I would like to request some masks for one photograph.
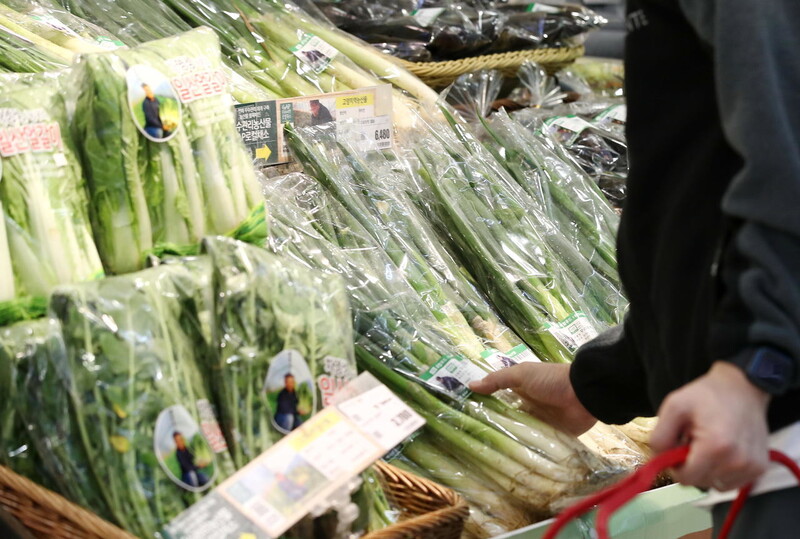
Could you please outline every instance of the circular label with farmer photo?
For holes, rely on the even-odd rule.
[[[302,354],[295,350],[284,350],[278,354],[271,360],[265,383],[265,390],[270,411],[271,420],[275,428],[286,435],[297,428],[310,418],[316,408],[316,394],[314,381],[309,368]]]
[[[181,487],[192,492],[202,492],[213,485],[216,474],[214,454],[198,425],[186,408],[180,405],[174,405],[162,411],[156,421],[154,437],[154,450],[160,465],[169,478]]]
[[[175,136],[181,124],[182,113],[181,106],[170,81],[166,76],[150,66],[142,65],[134,65],[127,70],[126,78],[130,111],[135,124],[142,135],[154,142],[164,142]]]

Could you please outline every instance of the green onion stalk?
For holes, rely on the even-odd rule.
[[[104,51],[108,47],[115,47],[118,41],[116,37],[102,29],[61,10],[47,9],[35,4],[18,0],[4,0],[0,5],[0,25],[39,43],[43,46],[51,49],[61,56],[63,61],[69,61],[68,53],[75,54]]]
[[[201,357],[208,352],[192,293],[186,295],[173,279],[177,274],[186,283],[180,266],[164,265],[127,276],[113,277],[90,283],[59,288],[52,296],[51,309],[61,326],[66,348],[66,358],[59,370],[69,391],[71,430],[87,455],[88,469],[114,521],[138,537],[153,537],[166,524],[210,489],[233,472],[233,464],[222,438],[210,436],[218,427],[213,413],[206,381],[201,374]],[[178,433],[199,468],[194,480],[186,477],[177,463]]]
[[[242,0],[273,22],[283,21],[283,25],[275,25],[272,30],[281,32],[281,39],[289,39],[289,33],[286,29],[296,29],[317,36],[334,47],[342,54],[347,57],[360,68],[359,73],[372,73],[376,77],[401,89],[424,104],[431,105],[436,102],[438,95],[418,78],[400,66],[388,56],[330,25],[315,20],[294,4],[278,0]],[[295,44],[297,39],[295,34]]]
[[[106,46],[109,36],[129,46],[134,46],[151,41],[175,36],[181,33],[191,30],[193,26],[187,23],[180,15],[164,2],[136,0],[129,1],[101,0],[84,1],[62,0],[61,3],[68,12],[65,17],[58,13],[59,21],[81,34],[84,27],[96,28],[95,34]],[[231,82],[231,93],[238,104],[273,99],[286,96],[276,90],[275,82],[263,73],[263,69],[257,67],[246,58],[247,48],[239,54],[228,55],[227,48],[224,69]],[[223,46],[228,46],[224,35],[219,33]]]
[[[615,237],[619,219],[594,182],[578,168],[560,158],[528,130],[501,111],[493,116],[490,121],[482,118],[482,126],[492,139],[484,143],[487,149],[492,153],[537,205],[538,209],[559,226],[568,241],[577,245],[582,253],[599,273],[619,287],[619,277],[616,271]]]
[[[492,170],[498,180],[492,184],[492,190],[517,207],[517,211],[523,211],[536,226],[536,231],[550,249],[561,261],[568,277],[593,315],[600,323],[613,325],[620,322],[627,303],[621,291],[618,276],[615,271],[599,260],[593,265],[589,259],[594,257],[593,251],[585,255],[575,246],[576,240],[569,237],[571,228],[541,210],[534,197],[529,196],[504,169],[491,153],[460,123],[447,111],[442,110],[463,147],[473,156],[485,163]],[[576,199],[584,195],[579,192],[573,192]],[[562,167],[569,164],[562,160]],[[562,201],[569,198],[561,196]],[[609,258],[613,255],[606,253]],[[574,213],[581,212],[576,209]]]
[[[386,175],[393,175],[390,165],[381,154],[375,153],[370,157],[363,157],[343,143],[337,143],[335,125],[300,129],[286,128],[287,141],[297,159],[372,236],[396,266],[404,270],[407,282],[416,292],[462,354],[477,362],[482,362],[481,354],[485,348],[478,336],[486,338],[486,345],[506,353],[520,343],[492,312],[488,305],[460,272],[457,263],[438,240],[435,233],[404,194],[385,191]]]
[[[383,250],[375,244],[367,231],[335,200],[321,195],[318,188],[308,189],[310,179],[299,174],[277,179],[266,188],[270,211],[270,248],[287,258],[299,261],[311,268],[343,276],[350,294],[357,348],[356,354],[361,365],[380,378],[428,419],[430,429],[467,453],[474,438],[476,444],[470,458],[501,467],[504,487],[527,503],[541,508],[551,501],[543,495],[535,494],[534,479],[541,477],[549,487],[553,482],[567,491],[572,489],[605,468],[605,463],[591,456],[577,440],[548,426],[492,397],[473,395],[450,406],[434,396],[435,386],[423,385],[419,377],[443,356],[457,355],[457,351],[427,308]],[[469,438],[467,443],[455,441]]]
[[[461,256],[462,260],[512,328],[542,357],[554,361],[569,361],[575,348],[582,343],[569,341],[562,335],[551,331],[557,324],[581,313],[590,324],[591,334],[615,322],[616,310],[606,297],[619,298],[619,292],[591,268],[589,262],[557,234],[551,223],[532,215],[533,204],[501,167],[477,142],[460,133],[461,141],[443,125],[429,128],[429,136],[411,145],[419,163],[418,170],[407,178],[405,184],[415,201],[426,209],[426,213]]]
[[[216,354],[212,355],[206,367],[211,379],[225,434],[235,463],[242,466],[259,455],[283,435],[270,420],[276,413],[276,397],[288,373],[296,377],[297,395],[307,394],[308,399],[298,407],[301,419],[305,420],[325,405],[324,395],[317,388],[317,381],[322,375],[337,383],[343,383],[356,374],[353,349],[351,319],[345,290],[340,277],[308,270],[303,265],[282,259],[263,249],[227,238],[207,238],[203,249],[210,254],[213,266],[214,328]],[[287,365],[274,363],[276,356],[290,351],[294,354]]]

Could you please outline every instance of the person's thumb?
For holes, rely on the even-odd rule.
[[[519,387],[523,382],[526,370],[528,365],[522,364],[506,368],[488,375],[480,380],[474,381],[469,384],[469,388],[473,391],[483,394],[490,394],[501,389],[505,389]]]
[[[683,403],[679,397],[675,396],[667,399],[659,412],[659,419],[650,439],[650,446],[657,453],[661,453],[669,450],[685,442],[684,439],[689,430],[691,418],[689,409]]]

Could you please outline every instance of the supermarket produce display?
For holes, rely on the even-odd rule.
[[[356,0],[338,3],[223,0],[0,0],[0,396],[0,463],[140,538],[157,537],[186,509],[208,501],[214,488],[321,414],[358,372],[367,371],[425,420],[425,426],[384,457],[397,468],[450,488],[470,504],[465,537],[492,537],[538,522],[637,467],[647,458],[651,419],[619,427],[600,424],[579,438],[548,425],[509,390],[485,397],[469,391],[469,382],[522,361],[570,362],[579,346],[623,319],[627,304],[617,271],[615,240],[626,172],[623,100],[594,93],[576,71],[555,80],[534,64],[525,66],[503,109],[497,106],[503,80],[496,71],[465,75],[440,96],[390,57],[362,40],[382,44],[401,27],[411,32],[393,44],[425,50],[435,60],[510,50],[570,45],[603,21],[585,8],[440,3],[414,7]],[[395,146],[379,148],[368,129],[343,136],[340,123],[279,126],[299,172],[283,175],[256,170],[239,134],[233,105],[385,85],[391,85]],[[339,493],[335,506],[315,506],[284,537],[357,537],[404,524],[410,509],[384,491],[382,475],[370,468]],[[314,488],[313,472],[288,472],[272,481],[290,500]],[[352,25],[366,12],[379,14],[371,24]]]

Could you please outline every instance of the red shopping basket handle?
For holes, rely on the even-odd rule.
[[[608,529],[609,521],[612,515],[637,495],[648,490],[660,472],[679,465],[686,461],[690,447],[686,445],[668,451],[657,456],[622,481],[580,501],[559,514],[542,539],[555,539],[562,529],[571,521],[597,507],[596,528],[598,539],[609,539]],[[742,488],[731,507],[718,539],[725,539],[729,534],[736,519],[754,485],[750,484]],[[782,453],[771,450],[769,456],[771,461],[779,463],[789,468],[800,483],[800,466]]]

